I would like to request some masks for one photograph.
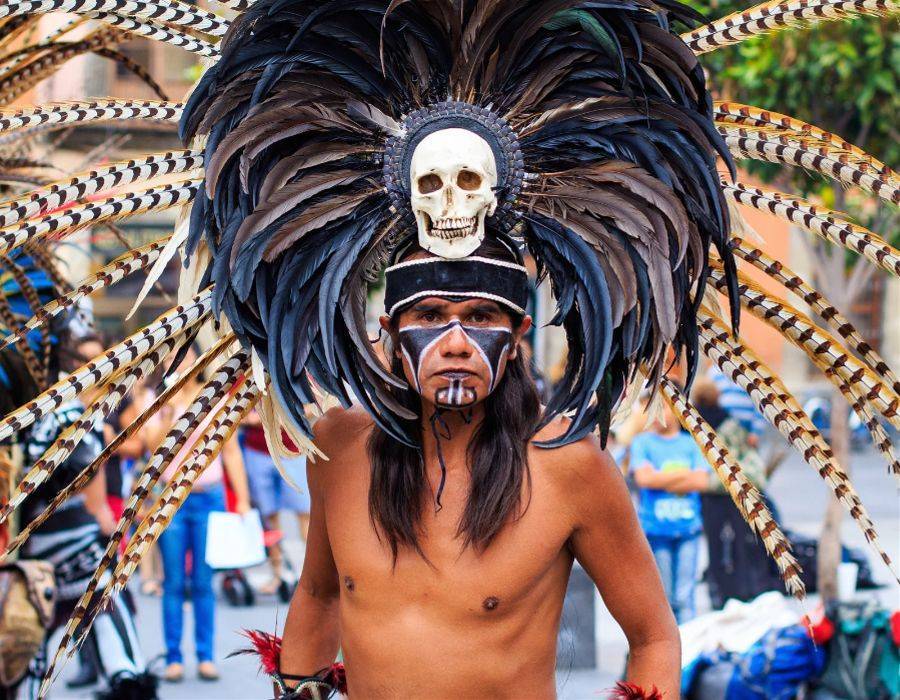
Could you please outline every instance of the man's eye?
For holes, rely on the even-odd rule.
[[[474,312],[470,317],[470,321],[474,323],[485,323],[490,321],[489,315],[482,312]]]
[[[427,311],[420,314],[420,320],[427,322],[434,322],[438,320],[437,314],[432,311]]]

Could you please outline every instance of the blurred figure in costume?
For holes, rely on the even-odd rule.
[[[22,505],[22,520],[30,525],[27,539],[20,535],[8,545],[10,549],[19,548],[19,561],[50,565],[55,579],[55,604],[52,615],[46,619],[45,640],[67,622],[101,559],[105,537],[112,533],[116,523],[106,500],[105,473],[101,470],[91,476],[80,493],[64,499],[59,496],[102,452],[104,437],[100,429],[84,424],[81,439],[50,476],[35,488],[29,489]],[[129,606],[124,599],[117,599],[109,608],[97,613],[97,623],[86,637],[86,652],[81,661],[87,676],[96,671],[102,676],[105,686],[98,698],[155,698],[156,679],[146,669]],[[41,370],[34,373],[27,362],[19,362],[6,349],[5,375],[9,387],[30,387],[35,396],[41,384],[49,384],[85,362],[78,352],[78,341],[71,338],[68,324],[70,314],[55,318],[45,342],[37,342],[24,352],[25,343],[34,342],[32,337],[20,344],[17,352],[32,354]],[[96,389],[88,388],[81,395],[58,402],[55,408],[16,435],[15,440],[22,448],[26,471],[39,465],[50,446],[73,431],[85,409],[97,396]],[[23,303],[33,313],[34,301],[27,292],[42,290],[45,299],[54,297],[42,288],[47,276],[41,262],[20,254],[7,262],[17,267],[15,279],[18,289],[6,288],[6,298],[14,310]],[[54,500],[59,505],[48,518],[40,517]]]
[[[81,642],[102,605],[115,598],[254,406],[275,455],[308,454],[311,509],[307,559],[281,639],[264,631],[250,633],[280,696],[320,696],[346,686],[352,695],[554,695],[555,638],[568,575],[576,557],[590,574],[630,642],[627,680],[615,691],[624,698],[675,696],[679,686],[679,639],[660,579],[618,470],[603,449],[614,415],[644,389],[670,406],[778,567],[788,592],[804,594],[792,549],[733,455],[667,373],[673,360],[687,367],[687,387],[705,354],[824,478],[889,566],[872,521],[832,451],[782,382],[735,333],[742,306],[797,344],[860,411],[895,472],[900,469],[875,414],[900,426],[900,380],[845,319],[784,265],[733,233],[742,229],[734,203],[756,207],[857,251],[892,273],[900,273],[900,254],[871,232],[802,200],[735,182],[734,156],[804,166],[892,201],[900,201],[900,181],[887,166],[832,133],[759,107],[714,101],[698,55],[763,32],[855,13],[888,14],[894,0],[828,0],[770,3],[709,24],[677,0],[598,3],[585,0],[422,0],[324,3],[311,0],[221,0],[238,13],[232,21],[177,0],[149,0],[133,11],[116,0],[11,0],[0,8],[0,20],[57,10],[82,13],[208,57],[209,65],[185,102],[98,101],[40,107],[0,117],[0,133],[32,126],[131,120],[177,122],[184,149],[103,166],[64,185],[32,192],[0,208],[0,250],[11,250],[51,231],[60,238],[88,224],[189,204],[172,234],[124,253],[30,323],[34,329],[84,295],[140,270],[149,270],[148,286],[177,254],[184,263],[178,305],[0,421],[0,438],[40,420],[61,401],[99,384],[102,398],[85,413],[107,414],[133,385],[170,355],[176,367],[197,337],[203,350],[115,440],[125,440],[189,385],[191,395],[148,459],[88,588],[74,611],[47,675]],[[522,340],[531,325],[526,255],[556,300],[552,322],[567,334],[567,367],[543,406],[523,363]],[[830,331],[737,271],[738,257],[810,300]],[[23,479],[20,491],[40,485],[74,445],[58,440]],[[366,296],[385,279],[382,350],[367,333]],[[324,394],[343,404],[313,424],[306,413]],[[114,552],[146,502],[152,504],[118,562]],[[0,521],[22,501],[14,494]],[[347,667],[332,664],[340,645]],[[176,463],[157,497],[152,490]]]

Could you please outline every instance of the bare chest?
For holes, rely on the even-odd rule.
[[[385,536],[379,536],[369,515],[368,500],[369,474],[344,481],[342,488],[329,491],[326,497],[326,516],[329,538],[342,586],[342,603],[361,607],[423,612],[440,610],[442,615],[496,615],[529,608],[550,594],[563,596],[572,559],[565,544],[571,533],[557,494],[536,465],[532,469],[533,482],[530,497],[526,494],[523,502],[528,505],[518,518],[508,520],[494,541],[483,552],[464,544],[465,538],[459,531],[468,495],[467,476],[460,470],[449,473],[439,509],[431,498],[425,497],[418,540],[424,557],[407,547],[401,547],[395,564]]]

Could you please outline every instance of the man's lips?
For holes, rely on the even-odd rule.
[[[475,372],[463,369],[452,369],[439,372],[437,375],[450,380],[463,380],[470,377],[476,376]]]

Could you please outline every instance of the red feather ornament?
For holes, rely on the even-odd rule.
[[[621,681],[616,684],[616,688],[608,696],[610,700],[664,700],[662,695],[655,686],[651,686],[649,690],[645,690],[637,684]]]

